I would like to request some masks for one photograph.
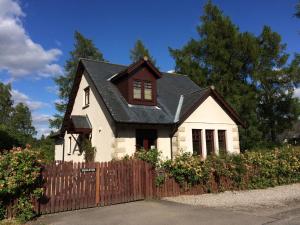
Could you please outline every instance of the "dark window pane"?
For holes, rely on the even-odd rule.
[[[90,91],[89,87],[84,90],[85,92],[85,105],[89,105],[90,101]]]
[[[219,147],[219,151],[222,155],[222,153],[226,153],[226,131],[224,130],[218,130],[218,139]]]
[[[214,130],[206,130],[206,143],[207,151],[207,155],[211,155],[214,154]]]
[[[193,129],[192,132],[193,149],[193,155],[202,155],[202,149],[201,134],[201,130],[199,129]]]

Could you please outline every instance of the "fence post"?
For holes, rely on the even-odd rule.
[[[98,161],[96,164],[96,183],[95,181],[96,189],[95,187],[96,195],[95,204],[97,207],[100,202],[100,164]]]

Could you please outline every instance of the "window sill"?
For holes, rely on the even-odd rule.
[[[89,107],[89,105],[86,105],[81,108],[84,109],[85,109]]]

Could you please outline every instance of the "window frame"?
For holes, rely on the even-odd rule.
[[[216,150],[215,149],[215,145],[214,141],[215,137],[216,133],[215,135],[215,130],[211,129],[206,129],[205,131],[205,135],[206,147],[207,155],[214,155]],[[212,147],[209,150],[208,146]],[[210,145],[207,143],[210,142]]]
[[[151,81],[144,81],[143,84],[143,88],[144,92],[143,99],[146,101],[153,101],[153,85]],[[150,97],[152,98],[148,99],[146,97],[146,89],[149,90],[150,90]],[[146,86],[149,85],[148,87]]]
[[[143,85],[142,80],[135,79],[134,81],[133,79],[132,90],[132,94],[133,100],[135,100],[139,101],[143,99],[143,92],[142,94],[143,90]],[[135,98],[135,87],[136,89],[135,84],[138,83],[140,84],[140,98]]]
[[[84,107],[88,107],[90,104],[90,87],[89,86],[85,88],[84,91]]]
[[[192,141],[193,151],[193,155],[203,156],[202,141],[202,131],[203,133],[202,129],[192,129]],[[198,150],[195,150],[194,147],[195,147],[194,144],[197,143]],[[197,139],[194,138],[197,136]]]
[[[222,149],[224,152],[225,153],[227,153],[227,145],[226,134],[226,130],[219,130],[217,131],[218,133],[218,137],[219,153]],[[222,148],[221,150],[221,145],[223,145]]]
[[[132,98],[133,104],[143,104],[143,103],[147,104],[151,103],[155,103],[154,98],[154,82],[150,80],[137,79],[133,79],[132,84],[131,93],[132,91]],[[135,98],[134,94],[135,84],[136,82],[140,82],[141,86],[141,98]],[[151,85],[151,99],[146,99],[145,96],[145,89],[146,83]]]
[[[70,135],[69,140],[69,150],[68,155],[71,155],[72,153],[72,138]]]

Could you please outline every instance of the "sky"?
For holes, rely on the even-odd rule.
[[[74,31],[78,30],[86,37],[93,40],[96,46],[103,54],[105,59],[113,63],[130,64],[129,53],[137,39],[141,39],[154,57],[161,71],[168,71],[174,69],[174,61],[169,54],[168,47],[180,48],[191,38],[197,38],[196,26],[200,23],[199,18],[203,12],[204,0],[187,0],[183,1],[165,0],[154,0],[150,1],[142,0],[119,1],[115,0],[106,1],[98,0],[79,0],[75,1],[67,0],[0,0],[0,82],[11,83],[12,87],[12,95],[15,103],[22,102],[28,105],[32,112],[33,122],[38,132],[38,136],[49,133],[48,121],[55,113],[54,103],[58,101],[57,88],[53,79],[57,76],[64,73],[64,63],[69,57],[69,52],[73,49]],[[293,16],[297,0],[212,0],[242,31],[247,31],[258,35],[264,25],[268,25],[282,36],[283,43],[287,43],[287,52],[291,54],[290,61],[294,53],[300,52],[300,20]],[[296,93],[300,95],[300,89]]]

